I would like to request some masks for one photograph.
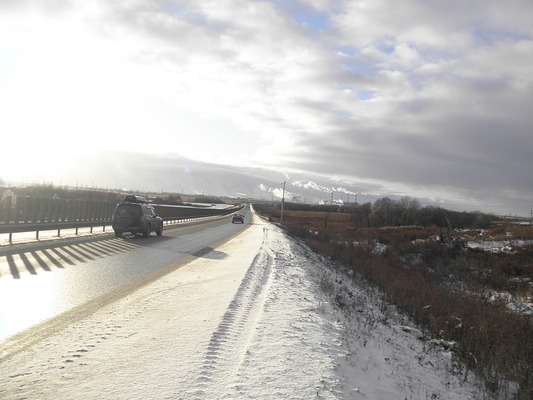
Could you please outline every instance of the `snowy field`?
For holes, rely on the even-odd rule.
[[[3,360],[0,366],[0,399],[399,399],[489,399],[474,384],[470,375],[466,383],[460,367],[454,364],[448,344],[425,338],[383,301],[376,291],[354,283],[335,271],[334,265],[309,251],[306,247],[286,236],[278,227],[263,222],[254,215],[254,224],[240,235],[206,255],[86,318]]]

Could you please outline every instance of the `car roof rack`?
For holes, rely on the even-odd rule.
[[[148,203],[148,202],[143,196],[133,195],[125,195],[123,199],[123,202],[136,203]]]

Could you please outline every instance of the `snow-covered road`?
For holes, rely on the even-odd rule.
[[[461,376],[454,374],[450,352],[433,348],[417,337],[417,331],[393,324],[381,314],[380,307],[369,303],[374,294],[361,287],[348,287],[337,273],[327,267],[327,262],[286,236],[279,228],[264,222],[254,215],[253,225],[235,238],[202,257],[110,305],[4,360],[0,366],[0,399],[349,399],[483,399],[482,393],[468,383],[460,384]],[[334,299],[346,295],[362,308],[356,313],[346,315],[333,305]]]

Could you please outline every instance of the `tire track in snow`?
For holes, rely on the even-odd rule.
[[[192,395],[201,399],[206,393],[227,393],[228,383],[233,380],[249,349],[249,345],[255,333],[255,327],[260,319],[270,284],[274,261],[274,256],[268,247],[268,229],[264,228],[262,245],[247,271],[241,283],[215,331],[212,333],[197,380],[197,387]]]

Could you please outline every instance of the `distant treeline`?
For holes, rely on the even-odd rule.
[[[178,205],[182,205],[185,203],[197,203],[220,204],[226,203],[225,199],[213,196],[197,195],[193,195],[182,197],[181,195],[168,193],[153,193],[135,190],[128,192],[117,190],[109,190],[94,188],[77,188],[58,186],[50,184],[46,184],[11,187],[2,186],[2,182],[0,179],[0,199],[4,199],[9,196],[16,197],[45,198],[86,201],[109,202],[113,202],[117,203],[123,200],[125,194],[135,194],[143,196],[155,204]]]
[[[406,197],[396,200],[386,197],[377,200],[373,203],[338,205],[318,205],[291,203],[284,203],[284,209],[296,211],[313,211],[350,213],[352,226],[359,227],[412,226],[435,226],[445,228],[488,228],[498,219],[496,216],[479,212],[461,212],[448,210],[440,207],[430,206],[422,207],[416,199]]]
[[[0,197],[4,199],[9,196],[16,197],[43,198],[70,200],[90,201],[111,202],[119,202],[125,195],[119,191],[99,189],[77,188],[66,187],[49,184],[34,184],[36,185],[2,187],[0,184]]]

